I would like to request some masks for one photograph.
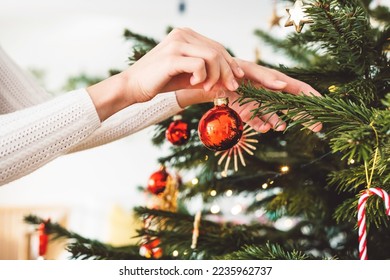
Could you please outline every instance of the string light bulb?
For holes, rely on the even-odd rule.
[[[236,215],[237,215],[242,212],[242,206],[238,204],[234,206],[231,208],[231,214]]]
[[[282,173],[287,173],[289,170],[290,169],[289,166],[285,165],[281,167],[280,170]]]
[[[211,206],[210,211],[212,214],[216,214],[220,212],[220,207],[216,204],[215,204]]]

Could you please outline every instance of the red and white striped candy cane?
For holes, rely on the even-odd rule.
[[[359,235],[359,252],[360,260],[368,260],[367,251],[367,243],[366,239],[367,235],[366,226],[366,220],[365,207],[368,197],[375,194],[381,197],[384,201],[386,212],[386,214],[390,216],[390,204],[389,197],[388,193],[380,188],[370,188],[359,198],[358,205],[358,223],[359,231],[358,229]]]

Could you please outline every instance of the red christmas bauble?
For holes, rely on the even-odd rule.
[[[220,151],[229,149],[238,143],[242,135],[243,129],[243,123],[238,113],[229,107],[228,106],[228,98],[216,98],[214,101],[215,106],[204,114],[199,122],[198,128],[198,132],[200,139],[205,146],[214,151]]]
[[[46,254],[48,242],[48,235],[45,228],[46,227],[45,223],[41,223],[38,228],[39,236],[39,256],[43,256]]]
[[[162,257],[163,253],[163,251],[161,247],[157,247],[161,244],[160,239],[157,238],[153,240],[143,244],[140,246],[140,250],[139,251],[140,255],[146,258],[151,258],[158,259]]]
[[[164,192],[165,188],[166,188],[167,182],[170,176],[170,175],[166,170],[166,169],[163,165],[159,170],[153,173],[150,177],[148,181],[147,190],[156,195],[160,194],[160,193]]]
[[[178,115],[174,117],[173,121],[169,126],[166,131],[166,139],[174,145],[182,145],[188,142],[190,136],[190,132],[187,123],[181,120],[181,117],[182,116]]]

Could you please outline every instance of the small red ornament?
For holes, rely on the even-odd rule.
[[[163,251],[161,247],[157,247],[161,244],[160,239],[156,238],[156,239],[149,241],[145,243],[140,246],[140,252],[139,250],[140,255],[146,258],[151,258],[158,259],[162,257]]]
[[[41,223],[38,227],[39,241],[39,256],[42,257],[46,254],[48,242],[48,235],[46,232],[46,228],[45,230],[46,225],[45,223]]]
[[[173,121],[169,126],[166,131],[166,139],[174,145],[178,145],[179,146],[184,144],[188,142],[190,135],[190,133],[187,122],[182,121],[182,117],[181,115],[177,115],[173,117]]]
[[[159,170],[153,173],[150,177],[148,181],[147,190],[156,195],[160,194],[160,193],[164,192],[167,185],[167,182],[170,177],[170,175],[166,170],[165,166],[162,166]]]
[[[243,130],[243,123],[238,113],[236,112],[228,106],[228,98],[217,98],[213,101],[215,106],[204,114],[199,122],[198,128],[198,132],[200,139],[205,146],[211,150],[216,151],[223,151],[232,148],[241,138]]]

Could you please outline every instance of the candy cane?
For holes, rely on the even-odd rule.
[[[194,249],[197,247],[197,243],[199,235],[199,230],[201,219],[201,211],[198,211],[195,216],[193,225],[194,227],[193,231],[192,240],[191,248]]]
[[[375,194],[381,197],[384,201],[386,212],[386,214],[390,216],[390,206],[389,197],[388,193],[380,188],[370,188],[359,198],[358,205],[358,223],[359,231],[358,229],[359,237],[359,252],[360,260],[368,260],[367,253],[367,243],[366,238],[367,236],[366,223],[365,206],[369,196]]]

